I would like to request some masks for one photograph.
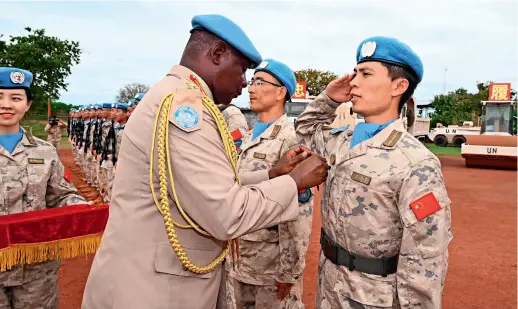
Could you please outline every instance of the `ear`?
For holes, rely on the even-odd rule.
[[[277,87],[278,89],[277,97],[276,98],[278,101],[283,100],[284,100],[284,99],[287,95],[287,91],[286,87]]]
[[[228,50],[228,46],[225,43],[220,41],[213,45],[213,46],[210,50],[210,56],[212,61],[215,65],[219,65],[222,61],[225,55]]]
[[[393,81],[393,88],[392,95],[395,97],[401,95],[408,89],[409,85],[409,83],[407,79],[401,78],[399,78]]]
[[[30,108],[32,104],[32,100],[31,100],[27,102],[27,106],[25,112],[27,112]]]

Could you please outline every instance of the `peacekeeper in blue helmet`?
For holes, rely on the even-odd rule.
[[[10,67],[0,67],[0,216],[67,206],[73,204],[86,204],[85,198],[81,197],[71,181],[71,175],[62,164],[55,147],[51,144],[32,135],[20,126],[25,113],[31,108],[33,97],[30,87],[33,81],[33,74],[26,70]],[[60,261],[56,260],[49,260],[44,262],[32,263],[20,263],[0,272],[0,308],[42,308],[57,309],[59,304],[58,295],[58,278]],[[2,259],[8,259],[5,255]]]
[[[322,229],[317,308],[441,308],[442,293],[448,265],[448,246],[452,238],[450,204],[439,160],[425,146],[406,131],[404,121],[400,115],[406,103],[423,77],[423,65],[419,56],[406,44],[394,38],[376,36],[365,39],[357,48],[355,72],[332,81],[298,118],[295,127],[300,138],[315,151],[325,157],[331,166],[322,201]],[[335,110],[341,103],[352,101],[352,111],[364,116],[365,122],[357,124],[353,131],[345,127],[334,129],[329,127],[335,118]]]
[[[302,308],[302,275],[311,232],[313,202],[311,189],[306,189],[299,192],[298,198],[299,206],[299,215],[297,219],[245,235],[240,238],[240,257],[238,265],[232,265],[230,256],[226,261],[226,269],[229,275],[227,279],[227,308],[245,309],[249,306],[256,308]],[[294,127],[285,113],[285,105],[294,94],[296,87],[295,73],[286,64],[274,59],[265,59],[255,70],[253,77],[249,82],[250,109],[258,114],[258,120],[250,131],[243,138],[238,166],[240,172],[253,172],[272,168],[287,151],[299,144]]]
[[[226,294],[220,290],[225,273],[221,268],[228,251],[237,251],[232,240],[244,234],[297,218],[299,214],[299,191],[321,184],[327,175],[327,165],[324,159],[300,147],[292,150],[270,169],[246,173],[237,173],[237,151],[216,103],[228,104],[239,95],[246,86],[245,74],[247,69],[256,67],[262,61],[262,57],[242,29],[226,17],[219,15],[200,15],[193,18],[191,33],[179,64],[172,67],[169,72],[148,91],[132,114],[124,130],[111,197],[110,215],[100,247],[96,254],[85,288],[82,305],[84,309],[103,309],[114,308],[135,309],[184,308],[201,309],[216,308],[219,296],[225,300]]]

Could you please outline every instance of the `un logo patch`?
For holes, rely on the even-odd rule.
[[[193,108],[190,106],[184,105],[177,108],[174,113],[174,118],[177,125],[183,129],[190,129],[194,128],[198,125],[199,121],[199,116],[197,111]]]
[[[312,196],[312,192],[311,189],[304,189],[306,190],[299,191],[298,198],[299,203],[305,203],[309,202]]]

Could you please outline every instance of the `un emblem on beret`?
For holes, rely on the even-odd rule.
[[[191,129],[197,126],[197,125],[199,121],[199,117],[198,113],[195,109],[190,106],[184,105],[182,105],[175,110],[174,115],[175,122],[182,128],[185,129]]]
[[[373,55],[376,49],[376,42],[372,41],[371,42],[367,42],[362,45],[361,52],[361,56],[364,57],[369,57]]]
[[[259,64],[258,68],[261,69],[266,68],[268,66],[268,62],[267,61],[263,61]]]
[[[12,72],[10,75],[11,82],[14,84],[21,84],[25,81],[25,77],[23,72]]]

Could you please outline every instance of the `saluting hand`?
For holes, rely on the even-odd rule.
[[[352,98],[351,91],[352,87],[350,84],[356,75],[352,73],[351,74],[347,74],[330,82],[326,88],[326,92],[329,98],[336,102],[349,102]]]

